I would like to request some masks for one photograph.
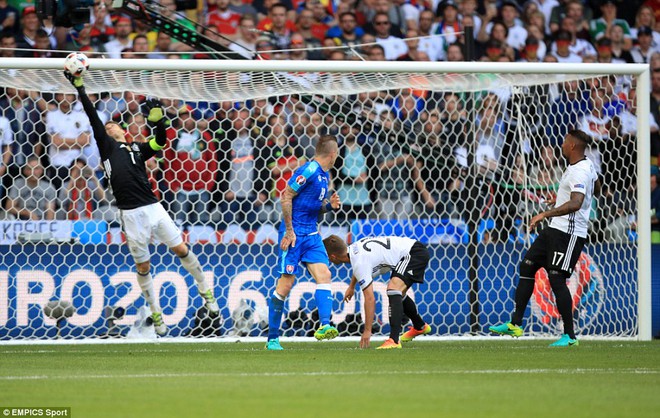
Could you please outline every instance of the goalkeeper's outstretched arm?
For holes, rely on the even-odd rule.
[[[78,93],[78,97],[82,104],[85,112],[91,124],[96,142],[102,157],[108,154],[108,149],[110,146],[110,138],[107,134],[103,123],[98,115],[94,106],[86,93],[84,86],[82,77],[76,77],[65,71],[64,72],[65,76],[76,89]]]
[[[145,156],[145,160],[150,158],[165,147],[167,141],[166,132],[166,127],[162,105],[158,99],[148,99],[145,104],[149,111],[147,119],[151,124],[155,125],[154,137],[150,139],[148,143],[141,145],[141,150]]]

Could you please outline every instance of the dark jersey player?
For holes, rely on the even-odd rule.
[[[158,295],[154,291],[153,279],[150,273],[150,258],[149,245],[154,238],[168,246],[180,259],[182,266],[193,276],[210,316],[219,315],[219,308],[212,291],[205,279],[201,266],[196,256],[183,241],[180,231],[154,195],[146,171],[145,162],[166,146],[164,114],[159,102],[154,99],[146,102],[149,110],[148,121],[155,125],[155,137],[144,143],[127,143],[124,132],[120,125],[114,122],[103,124],[85,91],[82,77],[75,77],[65,71],[65,76],[78,91],[79,99],[91,123],[105,173],[114,194],[119,211],[119,218],[129,250],[136,264],[138,282],[152,313],[151,317],[157,334],[161,336],[167,334],[167,327],[164,321]]]

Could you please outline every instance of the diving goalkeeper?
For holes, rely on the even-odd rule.
[[[196,256],[183,241],[180,231],[154,195],[146,171],[145,162],[166,146],[166,129],[163,110],[158,99],[151,99],[146,102],[149,113],[147,119],[155,128],[155,136],[145,143],[127,143],[124,130],[118,123],[111,121],[103,124],[85,91],[82,77],[76,77],[65,71],[64,75],[76,89],[85,112],[90,121],[100,154],[103,167],[119,209],[119,217],[129,250],[136,264],[138,282],[150,308],[154,327],[157,334],[163,336],[167,334],[167,328],[164,323],[158,295],[154,292],[153,280],[150,271],[150,258],[149,245],[153,237],[169,247],[180,259],[182,266],[193,276],[210,316],[219,316],[219,308],[212,290],[206,283],[201,266]]]

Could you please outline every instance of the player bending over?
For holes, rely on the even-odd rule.
[[[600,185],[594,165],[584,154],[591,140],[587,134],[579,130],[571,130],[566,136],[562,145],[562,153],[568,161],[569,165],[562,176],[557,194],[555,207],[534,216],[530,221],[529,227],[531,231],[544,219],[551,218],[549,226],[543,229],[526,253],[519,267],[520,279],[515,292],[515,309],[510,322],[490,327],[489,330],[494,333],[519,337],[523,334],[522,321],[527,305],[534,291],[536,272],[543,267],[547,272],[550,283],[563,324],[564,332],[560,339],[550,345],[555,347],[578,346],[579,342],[574,332],[572,299],[566,281],[571,275],[581,253],[587,237],[592,198],[600,192]]]
[[[280,240],[279,269],[280,276],[269,304],[269,325],[267,350],[283,350],[278,340],[284,302],[292,287],[299,270],[299,263],[303,262],[317,283],[315,295],[321,326],[314,335],[317,340],[327,340],[335,338],[338,334],[337,329],[330,325],[333,298],[331,288],[331,279],[328,256],[318,231],[318,219],[323,212],[339,208],[341,204],[338,194],[333,194],[328,200],[329,180],[328,171],[333,167],[338,155],[338,146],[334,136],[324,135],[318,141],[313,159],[298,169],[290,179],[281,199],[283,221],[280,226],[279,236]]]
[[[155,125],[155,138],[151,138],[147,143],[127,143],[123,129],[115,122],[102,123],[85,91],[82,77],[76,77],[65,71],[65,75],[78,92],[79,98],[92,126],[105,174],[109,181],[119,209],[119,217],[129,250],[136,264],[138,282],[152,312],[151,317],[157,334],[161,336],[167,334],[167,328],[163,321],[158,295],[154,292],[153,281],[150,271],[150,260],[149,243],[155,238],[167,245],[180,259],[184,268],[193,276],[210,316],[218,316],[219,308],[212,291],[206,283],[200,263],[195,255],[182,240],[181,232],[159,202],[153,192],[146,171],[145,162],[166,146],[166,128],[163,118],[164,114],[159,102],[153,98],[146,103],[149,110],[148,121]]]
[[[376,349],[398,349],[402,347],[400,342],[410,342],[417,336],[431,333],[431,328],[419,315],[414,301],[405,294],[413,283],[423,283],[424,276],[429,260],[429,252],[425,245],[418,241],[405,237],[387,236],[361,239],[349,246],[338,236],[332,234],[323,241],[330,261],[336,264],[348,263],[354,267],[351,282],[345,294],[345,301],[350,300],[354,294],[356,282],[360,284],[364,297],[365,324],[360,343],[360,348],[368,348],[372,332],[371,327],[374,319],[375,301],[372,283],[374,278],[391,271],[391,275],[387,288],[389,308],[390,338]],[[403,313],[414,323],[399,339]]]

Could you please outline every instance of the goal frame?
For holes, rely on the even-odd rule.
[[[511,63],[457,62],[374,62],[338,61],[259,61],[203,60],[95,59],[91,58],[89,67],[95,70],[168,70],[172,71],[291,72],[381,73],[426,73],[491,74],[525,74],[544,75],[562,74],[591,76],[604,75],[635,75],[637,82],[637,91],[650,92],[650,67],[646,64],[613,64]],[[637,267],[637,286],[638,340],[647,341],[652,339],[651,252],[651,224],[649,216],[638,216]],[[637,94],[637,214],[650,214],[650,120],[650,94]],[[34,69],[59,71],[63,68],[64,58],[39,59],[35,58],[0,58],[0,69]]]

